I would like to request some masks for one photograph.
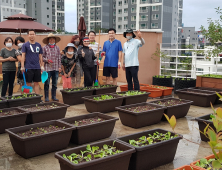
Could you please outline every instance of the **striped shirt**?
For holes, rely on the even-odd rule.
[[[91,43],[90,41],[90,45],[87,47],[91,47],[95,55],[96,55],[96,54],[98,50],[98,45],[99,47],[99,51],[102,51],[102,49],[100,45],[98,44],[100,43],[94,42]],[[96,64],[97,60],[96,58],[94,61],[94,65],[97,65],[97,62]]]
[[[45,64],[44,68],[45,66],[45,71],[59,71],[59,68],[61,68],[61,56],[59,47],[56,45],[55,44],[54,48],[50,48],[49,45],[47,45],[43,47],[43,61]],[[46,61],[48,60],[52,60],[53,64],[52,62],[51,64]]]

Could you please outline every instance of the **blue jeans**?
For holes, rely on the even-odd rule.
[[[57,87],[57,84],[59,72],[57,71],[50,71],[46,72],[48,73],[48,78],[45,83],[44,85],[44,89],[45,91],[49,91],[50,78],[52,77],[52,91],[56,91]]]

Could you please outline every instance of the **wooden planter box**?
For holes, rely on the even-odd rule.
[[[204,87],[213,88],[222,89],[222,79],[218,78],[214,78],[206,77],[197,76],[196,83],[196,87]]]

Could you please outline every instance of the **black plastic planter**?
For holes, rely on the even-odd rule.
[[[2,109],[3,112],[7,111],[16,110],[20,111],[21,113],[13,115],[5,116],[1,116],[0,119],[0,134],[5,132],[5,129],[21,126],[25,125],[26,120],[28,112],[22,110],[18,108],[9,108],[5,109]]]
[[[164,112],[165,108],[166,107],[160,106],[159,106],[149,103],[144,103],[146,102],[142,103],[118,107],[116,107],[116,110],[118,110],[118,113],[121,121],[123,125],[135,128],[138,128],[151,125],[160,122]],[[139,113],[126,110],[126,108],[133,107],[142,106],[146,105],[157,107],[155,108],[157,109],[145,111],[143,112],[139,112]]]
[[[37,104],[41,102],[41,97],[43,96],[36,94],[32,93],[33,96],[33,94],[37,96],[34,97],[30,97],[18,99],[11,99],[11,97],[8,97],[7,102],[8,102],[8,106],[11,107],[15,107],[22,106],[26,105]],[[14,95],[16,97],[21,96],[23,95]]]
[[[70,106],[68,105],[57,102],[48,102],[46,103],[42,103],[38,104],[38,106],[51,105],[54,103],[56,105],[60,107],[58,107],[45,110],[33,111],[27,111],[27,112],[31,113],[27,116],[26,124],[30,124],[42,122],[53,120],[61,119],[65,117],[67,109]],[[35,104],[31,105],[21,107],[18,107],[26,111],[27,107],[28,108],[34,107],[37,105]]]
[[[9,107],[8,104],[7,100],[4,98],[0,98],[1,102],[0,100],[0,109],[4,109]]]
[[[211,103],[215,103],[215,102],[217,98],[217,97],[216,93],[211,91],[207,91],[191,89],[184,89],[182,90],[177,90],[177,94],[180,99],[184,99],[193,101],[192,105],[194,105],[204,107],[209,107],[210,105],[210,101]],[[197,93],[192,93],[195,92]],[[190,91],[192,92],[189,92]]]
[[[118,95],[119,94],[123,94],[127,92],[119,92],[115,93],[111,93],[121,97],[123,97],[123,101],[122,106],[127,105],[139,103],[146,102],[149,94],[150,94],[149,92],[145,92],[145,94],[135,95],[130,96],[126,96]],[[137,91],[136,89],[135,91]]]
[[[33,157],[44,154],[60,150],[65,148],[68,146],[70,138],[71,138],[72,130],[76,129],[75,128],[74,126],[71,126],[63,122],[53,120],[53,121],[44,122],[31,125],[29,125],[8,129],[6,129],[6,131],[9,135],[11,143],[15,152],[19,155],[27,159]],[[37,136],[27,137],[21,137],[16,134],[18,133],[29,130],[32,128],[39,128],[43,127],[53,125],[64,127],[66,128],[58,131],[42,134]]]
[[[87,89],[89,90],[85,90],[77,91],[68,92],[65,90],[60,90],[62,94],[63,100],[64,103],[69,105],[73,105],[82,104],[84,103],[84,99],[83,101],[82,97],[87,96],[93,95],[93,91],[94,93],[95,89]],[[78,89],[77,87],[76,89]]]
[[[77,170],[75,169],[82,170],[128,170],[130,158],[132,154],[132,153],[136,152],[134,148],[128,145],[122,143],[118,141],[116,141],[114,145],[118,150],[122,150],[124,152],[117,154],[113,155],[102,158],[96,159],[91,161],[78,164],[75,164],[64,158],[63,159],[63,154],[69,155],[73,153],[77,153],[79,154],[81,150],[85,150],[87,145],[85,145],[65,150],[55,153],[55,157],[59,160],[61,170]],[[97,146],[101,147],[105,144],[112,146],[114,141],[112,140],[105,140],[107,141],[98,142],[90,144],[92,146]]]
[[[172,77],[168,78],[159,78],[154,76],[153,79],[153,83],[151,84],[156,85],[169,87],[172,87],[172,79],[173,81]]]
[[[123,97],[121,97],[114,95],[110,94],[106,94],[106,95],[110,95],[116,98],[112,99],[99,101],[97,101],[92,98],[96,97],[100,97],[102,95],[90,96],[83,97],[86,108],[88,112],[99,112],[104,113],[111,112],[115,111],[115,107],[121,106],[123,101]]]
[[[109,87],[107,87],[101,88],[103,87],[98,88],[94,88],[93,95],[96,95],[108,93],[112,93],[116,92],[118,86],[113,85]]]
[[[113,131],[115,124],[116,121],[120,119],[113,117],[99,113],[90,113],[90,114],[79,116],[69,118],[61,119],[61,121],[63,121],[73,126],[75,126],[73,124],[78,120],[92,118],[97,116],[102,118],[105,119],[104,121],[80,126],[76,126],[76,128],[72,133],[71,142],[79,145],[99,140],[110,137]]]
[[[200,117],[195,118],[196,121],[198,121],[199,129],[199,131],[201,131],[200,134],[201,140],[207,142],[210,140],[203,134],[201,132],[204,132],[204,130],[208,123],[210,127],[212,127],[216,132],[216,130],[214,126],[212,121],[209,121],[210,117],[211,114],[207,114],[209,115],[205,115]]]
[[[174,159],[179,141],[182,137],[175,137],[175,138],[165,141],[160,142],[145,146],[139,147],[134,147],[136,150],[136,152],[132,154],[132,156],[130,160],[129,170],[149,170],[156,167],[172,162]],[[152,129],[154,130],[150,130],[138,133],[125,136],[118,138],[118,141],[120,141],[125,144],[132,146],[132,145],[129,144],[129,140],[134,140],[143,136],[147,136],[148,134],[152,134],[157,131],[157,132],[162,133],[167,133],[168,131],[161,129]],[[175,135],[174,133],[171,134]]]
[[[180,104],[172,106],[167,106],[165,110],[164,111],[165,114],[169,116],[169,118],[174,115],[177,118],[185,117],[187,114],[189,110],[191,103],[193,103],[192,101],[186,100],[181,99],[181,100],[182,101],[185,103],[181,104]],[[161,101],[170,100],[180,100],[180,99],[174,98],[168,98],[166,99],[158,100],[150,102],[148,103],[154,103],[152,104],[159,105],[155,102]],[[166,120],[165,116],[163,114],[162,119],[162,120]]]
[[[197,86],[196,85],[196,79],[187,78],[190,80],[186,80],[186,79],[185,77],[183,81],[182,78],[176,78],[175,81],[175,85],[174,89],[175,91],[181,89],[193,87]]]

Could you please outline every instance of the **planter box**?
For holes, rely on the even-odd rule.
[[[0,100],[0,109],[4,109],[9,107],[8,104],[7,100],[5,98],[1,97],[0,98],[1,102]]]
[[[191,169],[191,166],[187,165],[180,167],[173,170],[199,170],[199,168],[193,167]]]
[[[90,113],[90,114],[79,116],[69,118],[61,119],[62,122],[65,122],[73,126],[75,126],[73,124],[78,120],[92,118],[97,116],[106,119],[105,121],[80,126],[76,126],[76,128],[72,133],[71,142],[79,145],[95,141],[110,137],[113,131],[115,124],[116,121],[120,119],[113,117],[99,113]]]
[[[62,94],[63,100],[64,103],[69,105],[73,105],[82,104],[84,103],[84,99],[83,101],[82,97],[87,96],[93,95],[93,93],[94,89],[90,89],[88,90],[84,90],[78,91],[68,92],[65,90],[60,90]],[[79,88],[74,88],[77,89]]]
[[[127,105],[138,103],[145,102],[147,101],[148,96],[150,93],[141,94],[139,95],[125,96],[117,95],[119,94],[123,94],[127,92],[118,92],[118,94],[116,93],[111,93],[118,96],[123,97],[123,101],[122,106]],[[137,91],[139,90],[134,90]]]
[[[210,140],[203,134],[201,132],[204,132],[205,127],[208,126],[203,122],[205,122],[211,126],[209,127],[211,127],[216,131],[215,127],[214,126],[212,121],[209,121],[210,117],[211,114],[207,114],[209,115],[205,115],[200,117],[195,118],[196,121],[198,121],[199,129],[201,131],[200,133],[201,140],[207,142]]]
[[[116,107],[116,110],[118,110],[118,113],[121,121],[123,125],[135,128],[138,128],[151,125],[160,122],[164,112],[165,108],[166,107],[154,105],[150,103],[144,103],[146,102],[142,103],[141,103],[130,105],[120,107]],[[126,108],[132,107],[143,106],[146,105],[148,105],[153,106],[158,108],[151,110],[140,112],[138,113],[126,110]]]
[[[197,160],[197,161],[191,163],[190,165],[194,168],[195,168],[199,170],[206,170],[206,169],[196,166],[195,164],[201,160]],[[213,154],[204,158],[208,160],[210,159],[214,159],[215,157],[215,155]]]
[[[195,87],[196,85],[196,81],[197,80],[193,79],[188,78],[191,80],[182,80],[182,78],[176,78],[175,81],[175,88],[173,89],[177,90],[186,88]]]
[[[42,103],[38,104],[38,106],[51,105],[54,103],[55,104],[60,107],[58,108],[51,108],[46,110],[32,111],[27,111],[26,108],[36,107],[36,104],[20,107],[18,107],[30,113],[27,117],[26,125],[27,124],[32,124],[42,122],[53,120],[61,119],[65,117],[67,109],[70,106],[68,105],[57,102],[48,102],[46,103]]]
[[[168,78],[163,78],[153,77],[153,83],[151,84],[156,85],[170,87],[172,87],[172,79],[173,81],[172,77]]]
[[[149,96],[150,97],[152,98],[161,97],[163,93],[163,91],[158,89],[152,89],[145,87],[147,86],[143,86],[139,89],[142,91],[145,91],[150,93]]]
[[[57,121],[53,120],[53,121],[44,122],[31,125],[29,125],[8,129],[6,129],[6,131],[9,135],[11,143],[15,152],[19,155],[27,159],[28,158],[48,153],[60,150],[65,148],[68,146],[70,138],[71,138],[72,130],[76,129],[75,128],[75,127],[69,125],[64,122]],[[30,130],[32,128],[43,127],[51,125],[54,125],[64,127],[66,128],[58,131],[42,134],[37,136],[27,137],[21,137],[17,135],[17,133]]]
[[[207,77],[197,76],[196,87],[202,87],[213,88],[222,89],[222,79],[218,78],[213,78]]]
[[[11,99],[11,97],[8,97],[7,102],[8,102],[8,106],[11,107],[15,107],[22,106],[26,105],[37,104],[41,102],[41,97],[43,96],[36,94],[35,95],[37,96],[33,97],[29,97],[20,99]],[[16,97],[21,96],[23,95],[14,95]],[[33,92],[32,94],[34,94]]]
[[[28,112],[22,110],[18,108],[9,108],[5,109],[2,109],[3,112],[8,111],[14,110],[18,110],[18,111],[22,112],[22,113],[14,115],[5,116],[1,116],[0,119],[0,134],[5,132],[5,129],[21,126],[25,125],[26,120]]]
[[[113,95],[115,98],[113,99],[105,100],[101,101],[97,101],[92,98],[96,97],[100,97],[102,95],[98,95],[94,96],[90,96],[82,97],[84,100],[85,105],[88,112],[99,112],[104,113],[111,112],[115,111],[115,107],[121,106],[123,101],[123,97],[118,97],[120,96]],[[113,94],[105,94],[107,95],[111,95]]]
[[[129,144],[129,140],[136,139],[143,136],[147,136],[148,134],[152,134],[155,132],[164,133],[168,132],[168,131],[161,129],[154,129],[146,131],[137,133],[118,138],[118,140],[135,148],[136,152],[132,154],[132,156],[130,160],[129,170],[149,170],[156,167],[172,162],[175,156],[176,150],[177,150],[177,146],[181,137],[177,137],[166,141],[164,141],[149,145],[140,147],[135,147]]]
[[[128,85],[120,85],[120,88],[121,92],[126,91],[128,91]],[[140,89],[141,91],[141,87],[147,86],[147,84],[138,84],[140,85]]]
[[[158,86],[157,87],[153,85],[148,85],[144,87],[148,88],[146,89],[157,90],[161,90],[162,92],[162,96],[167,96],[172,94],[173,87],[172,89],[172,87]],[[159,87],[161,88],[158,88]]]
[[[94,88],[93,95],[97,95],[101,94],[112,93],[116,92],[118,86],[113,85],[110,87],[98,88]]]
[[[211,103],[215,103],[215,102],[217,98],[217,96],[215,92],[208,91],[201,91],[193,89],[184,89],[182,90],[177,90],[177,94],[180,99],[184,99],[193,101],[192,105],[194,105],[204,107],[209,107],[210,105],[210,101]],[[193,93],[188,91],[193,91],[198,93],[196,93]],[[199,94],[198,91],[199,92],[200,92]],[[204,92],[204,94],[202,93]]]
[[[169,116],[169,118],[174,115],[177,118],[185,117],[187,114],[189,110],[190,106],[192,102],[193,101],[186,100],[182,100],[184,103],[185,101],[185,103],[172,106],[163,106],[167,108],[164,111],[165,114]],[[180,99],[172,98],[168,98],[166,99],[158,100],[150,102],[148,103],[152,103],[156,105],[161,106],[159,105],[154,102],[169,100],[178,100]],[[162,119],[162,120],[166,120],[165,116],[163,114]]]
[[[61,170],[76,170],[74,169],[83,170],[128,170],[130,158],[132,154],[132,153],[136,152],[134,148],[128,145],[126,145],[118,141],[116,141],[114,145],[117,149],[121,150],[124,152],[117,154],[101,158],[79,164],[74,164],[68,160],[64,158],[63,159],[63,154],[69,155],[73,153],[80,153],[81,150],[85,150],[87,145],[85,145],[65,150],[55,153],[55,157],[59,160]],[[92,143],[91,146],[97,146],[101,147],[105,144],[112,146],[113,144],[113,140],[107,140],[100,142]]]

